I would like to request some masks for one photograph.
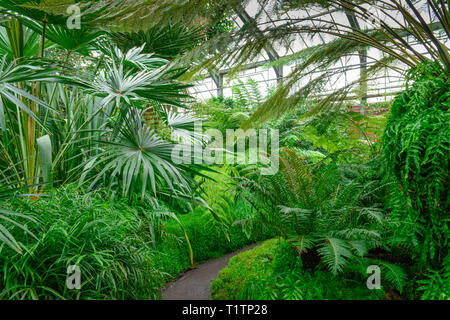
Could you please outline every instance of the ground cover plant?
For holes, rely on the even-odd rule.
[[[325,270],[317,270],[312,273],[303,269],[298,255],[279,239],[272,239],[265,242],[262,246],[247,252],[242,253],[232,259],[227,267],[222,270],[218,278],[212,283],[212,298],[219,300],[232,300],[236,299],[249,300],[269,299],[280,300],[318,300],[322,299],[333,300],[373,300],[382,299],[386,291],[368,291],[360,274],[356,273],[350,273],[340,277],[329,277],[329,273]],[[245,278],[241,277],[244,269]]]

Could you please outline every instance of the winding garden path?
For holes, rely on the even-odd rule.
[[[212,280],[216,279],[220,271],[225,268],[231,258],[240,253],[251,249],[261,244],[258,243],[228,254],[216,259],[211,260],[199,265],[193,269],[185,272],[178,278],[172,282],[166,284],[166,286],[161,293],[164,300],[210,300],[210,288]]]

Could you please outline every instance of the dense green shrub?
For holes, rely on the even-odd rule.
[[[151,264],[153,252],[149,234],[143,228],[143,218],[139,216],[138,212],[121,201],[110,202],[103,200],[101,194],[82,195],[71,189],[37,200],[15,200],[10,203],[16,210],[33,215],[39,224],[28,224],[28,228],[38,237],[37,241],[25,234],[17,233],[16,238],[24,249],[22,254],[16,253],[8,248],[3,248],[0,252],[0,263],[3,267],[0,272],[0,298],[5,299],[57,299],[63,297],[67,299],[126,299],[149,298],[154,295],[158,278],[162,277],[161,272]],[[69,265],[79,265],[81,272],[82,290],[68,290],[66,286],[67,269]]]
[[[0,299],[60,299],[139,299],[156,298],[158,290],[169,280],[174,278],[181,272],[191,267],[190,251],[185,238],[185,231],[192,245],[195,263],[220,256],[226,253],[237,250],[251,243],[267,238],[266,234],[255,232],[248,238],[239,226],[234,226],[224,229],[222,224],[218,223],[209,212],[199,210],[190,214],[180,215],[179,219],[184,228],[165,211],[164,207],[156,209],[137,201],[131,207],[127,199],[116,198],[112,201],[104,200],[103,192],[86,194],[79,193],[72,187],[55,191],[53,195],[35,200],[27,199],[13,199],[2,205],[33,217],[39,222],[29,221],[25,226],[36,235],[38,240],[19,229],[11,229],[17,241],[23,249],[22,254],[5,245],[0,246],[0,263],[3,267],[0,271]],[[66,285],[67,269],[69,265],[78,265],[81,270],[82,290],[67,290]]]
[[[422,267],[430,266],[434,267],[439,266],[448,254],[450,231],[449,201],[448,194],[450,137],[450,83],[448,78],[445,74],[435,75],[438,69],[432,64],[424,64],[420,70],[411,72],[409,80],[415,82],[395,99],[383,139],[383,150],[386,160],[386,164],[399,182],[403,193],[406,197],[406,209],[403,218],[410,222],[415,222],[417,229],[414,233],[415,252]]]
[[[421,295],[421,299],[428,300],[450,300],[450,256],[447,256],[443,263],[443,267],[439,270],[428,270],[425,274],[425,278],[417,281],[419,285],[418,290]]]
[[[212,282],[211,289],[211,298],[217,300],[232,299],[236,299],[247,281],[256,279],[270,273],[270,271],[268,267],[273,259],[273,251],[276,246],[278,239],[272,239],[265,242],[261,245],[251,250],[239,254],[230,259],[228,266],[221,271],[218,278]]]
[[[260,299],[264,300],[268,299],[283,300],[293,299],[298,300],[323,299],[381,299],[385,295],[385,290],[368,290],[366,286],[366,279],[357,273],[348,273],[341,276],[333,276],[323,268],[312,271],[303,269],[300,257],[284,243],[272,238],[261,246],[233,257],[226,268],[221,271],[218,278],[212,283],[212,298],[217,300],[224,299]]]
[[[248,245],[268,238],[269,234],[256,229],[248,236],[244,233],[242,228],[238,225],[231,226],[230,228],[226,229],[214,219],[210,213],[206,212],[197,211],[193,213],[179,217],[189,237],[194,254],[194,262],[197,263],[213,258],[219,257],[227,253],[235,251]],[[155,264],[162,267],[165,272],[169,273],[171,279],[182,271],[191,268],[188,250],[186,243],[181,240],[183,236],[179,228],[174,222],[168,222],[166,229],[168,233],[177,235],[177,237],[170,239],[166,239],[157,245],[157,251],[154,258],[156,260]]]
[[[270,277],[248,282],[238,297],[238,299],[250,299],[299,300],[378,300],[383,298],[385,290],[369,290],[365,285],[365,280],[361,277],[354,279],[347,276],[332,277],[329,272],[322,270],[316,270],[311,273],[309,271],[301,270],[300,271],[287,273],[274,277]]]

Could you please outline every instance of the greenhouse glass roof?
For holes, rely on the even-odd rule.
[[[232,86],[239,81],[246,82],[249,78],[257,82],[260,90],[266,93],[272,88],[276,87],[277,83],[289,75],[298,64],[294,56],[302,50],[332,41],[337,38],[328,34],[316,32],[306,34],[298,33],[288,40],[284,37],[273,41],[254,59],[239,72],[229,75],[229,70],[233,68],[233,63],[229,63],[227,68],[222,68],[218,74],[206,74],[205,78],[196,82],[190,93],[197,98],[206,99],[219,95],[232,96]],[[306,10],[287,10],[283,14],[275,13],[266,0],[252,0],[233,15],[234,27],[234,32],[242,28],[245,24],[254,23],[261,34],[272,28],[282,26],[299,26],[306,23],[312,28],[322,29],[328,21],[342,26],[338,32],[344,32],[350,28],[365,30],[376,27],[375,22],[360,19],[351,14],[342,11],[331,6],[327,9],[316,7],[310,7]],[[386,55],[377,49],[370,48],[364,54],[344,56],[328,70],[312,70],[298,82],[299,88],[325,71],[329,73],[325,87],[324,96],[337,89],[346,86],[353,81],[357,81],[362,71],[381,59]],[[399,63],[396,70],[387,67],[383,73],[374,78],[368,79],[366,97],[368,101],[381,101],[390,100],[392,96],[400,90],[404,84],[404,77],[403,72],[407,66]],[[393,27],[406,25],[401,14],[394,10],[377,10],[373,14]],[[422,15],[428,17],[430,24],[436,20],[432,13],[422,4],[426,1],[417,1],[416,10],[422,10]],[[413,44],[407,35],[404,39],[418,51],[426,55],[424,48]],[[443,34],[436,33],[448,46],[448,38]],[[288,63],[273,63],[289,59]]]

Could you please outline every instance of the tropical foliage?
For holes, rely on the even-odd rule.
[[[237,0],[62,1],[0,0],[0,266],[0,299],[155,299],[165,283],[196,264],[268,239],[263,245],[233,258],[211,287],[214,299],[449,299],[450,285],[448,169],[450,148],[449,34],[450,7],[446,1],[384,1],[260,0],[251,17],[244,9],[249,2]],[[274,149],[264,151],[264,159],[279,153],[279,170],[271,175],[264,174],[261,163],[217,163],[207,167],[195,153],[180,154],[179,150],[207,150],[216,142],[205,129],[216,129],[225,136],[230,129],[264,129],[256,134],[259,142],[268,130],[279,132],[279,141],[267,141]],[[387,71],[400,80],[399,92],[382,97],[383,102],[370,100],[369,89]],[[276,74],[276,85],[265,87],[261,82],[241,77],[243,68],[271,67]],[[195,81],[210,77],[220,86],[217,96],[204,101],[191,96]],[[381,290],[367,291],[367,266],[380,266],[383,281]],[[84,274],[80,290],[70,290],[66,282],[68,266],[79,266]],[[342,61],[356,57],[359,61],[355,80],[336,86],[341,76],[355,70]],[[312,46],[297,48],[281,58],[277,52],[305,39],[321,39]],[[245,145],[242,155],[226,149],[234,160],[255,151]],[[293,14],[310,10],[328,13],[293,18]],[[232,149],[241,140],[231,140]],[[223,84],[224,74],[232,82]],[[333,18],[336,13],[347,22]],[[258,60],[268,55],[270,62]]]

